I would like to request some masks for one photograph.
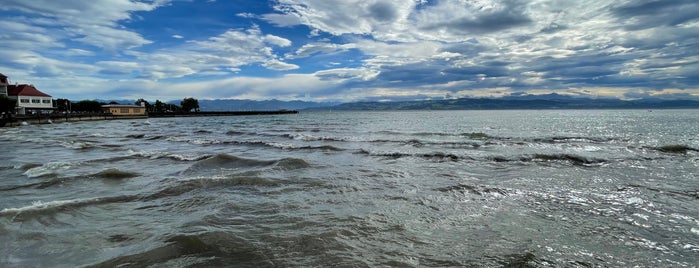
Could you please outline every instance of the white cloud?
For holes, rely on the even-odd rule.
[[[273,59],[263,63],[263,66],[271,70],[285,71],[290,70],[298,69],[300,67],[297,65],[291,64],[279,61],[280,60]]]
[[[64,1],[42,0],[29,1],[13,0],[5,0],[0,9],[8,11],[20,11],[37,18],[23,20],[33,25],[31,29],[25,29],[24,32],[43,32],[57,40],[71,40],[81,42],[112,52],[141,46],[153,42],[143,38],[140,34],[120,28],[119,22],[131,20],[133,12],[150,11],[168,2],[163,0],[146,2],[129,0],[92,1]],[[37,31],[37,27],[43,29]]]
[[[265,35],[263,39],[266,43],[281,47],[286,47],[291,46],[292,42],[290,40],[280,37],[267,34],[269,35]]]
[[[276,2],[275,9],[281,13],[263,15],[263,19],[283,27],[301,24],[335,35],[350,34],[371,34],[389,39],[396,39],[401,37],[401,28],[406,24],[408,16],[417,3],[412,0],[400,0],[396,1],[380,0],[359,0],[337,1],[311,0],[281,0]]]
[[[353,48],[357,48],[356,44],[346,44],[322,43],[309,43],[311,44],[306,44],[301,47],[294,53],[285,55],[285,58],[292,59],[301,58],[305,58],[317,53],[328,54],[338,52],[346,51]]]

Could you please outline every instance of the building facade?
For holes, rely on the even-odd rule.
[[[0,73],[0,95],[5,96],[12,100],[16,101],[15,113],[22,115],[26,114],[49,113],[54,112],[54,107],[52,97],[45,93],[40,91],[30,84],[10,84],[8,77]]]
[[[102,111],[106,113],[110,113],[113,115],[122,115],[135,116],[146,115],[146,108],[142,106],[132,105],[128,105],[112,104],[110,105],[102,105]]]
[[[8,85],[7,88],[8,98],[13,99],[17,101],[16,112],[18,114],[27,114],[50,113],[54,110],[52,98],[51,96],[36,89],[33,85],[20,84],[18,85]]]

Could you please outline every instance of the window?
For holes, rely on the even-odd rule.
[[[32,101],[31,99],[32,103],[41,103],[41,100],[37,99],[32,99]]]
[[[19,100],[21,101],[19,102],[24,103],[29,103],[29,99],[23,98]]]
[[[51,100],[45,99],[41,101],[43,102],[41,103],[47,104],[51,103]]]
[[[140,113],[141,113],[141,108],[133,108],[133,113],[137,114]]]
[[[127,108],[120,108],[120,113],[125,114],[129,113],[129,109]]]

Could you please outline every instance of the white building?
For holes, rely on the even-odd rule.
[[[16,110],[16,114],[50,113],[54,110],[53,104],[51,96],[38,90],[32,85],[21,84],[19,85],[7,85],[7,91],[8,97],[17,101]]]
[[[16,101],[16,113],[19,114],[48,113],[54,110],[52,98],[51,96],[36,89],[33,85],[19,84],[11,85],[7,76],[0,73],[0,96],[5,96]]]

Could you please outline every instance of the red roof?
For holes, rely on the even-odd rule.
[[[30,96],[47,97],[51,97],[51,96],[40,91],[33,86],[31,85],[22,84],[20,85],[8,85],[7,87],[8,95],[11,96]]]

